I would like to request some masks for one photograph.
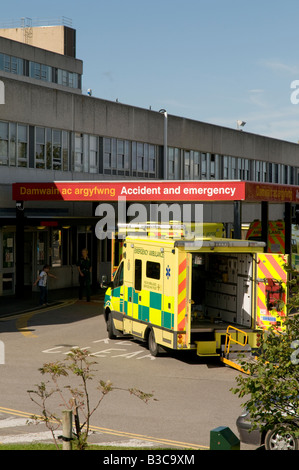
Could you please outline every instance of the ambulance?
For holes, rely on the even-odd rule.
[[[170,350],[183,351],[192,350],[200,357],[216,356],[223,362],[242,371],[237,356],[241,350],[250,356],[259,348],[262,331],[272,326],[282,331],[286,314],[288,270],[286,268],[289,258],[283,254],[264,253],[264,243],[250,240],[237,240],[214,236],[186,237],[185,228],[148,224],[144,223],[137,227],[126,226],[127,234],[123,244],[122,258],[112,281],[105,292],[104,313],[109,339],[124,335],[146,342],[151,355],[157,356],[160,352]]]

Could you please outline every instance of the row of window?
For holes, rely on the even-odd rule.
[[[103,141],[104,174],[117,175],[136,176],[140,176],[142,177],[146,175],[153,177],[156,175],[157,162],[158,156],[158,147],[147,143],[135,142],[113,138],[104,138]]]
[[[277,183],[284,184],[299,185],[299,167],[262,161],[203,152],[186,150],[175,148],[168,148],[168,179],[223,180],[221,179]]]
[[[161,147],[151,144],[113,138],[109,138],[54,129],[0,121],[0,165],[41,169],[104,174],[114,176],[124,176],[158,178],[163,177],[159,167]],[[168,179],[219,180],[223,179],[278,183],[299,185],[299,167],[294,167],[287,165],[196,151],[168,147]]]
[[[88,134],[84,134],[36,126],[28,126],[16,123],[11,123],[0,121],[0,165],[15,167],[24,167],[51,170],[97,173],[110,175],[157,178],[157,164],[159,147],[154,145],[112,138],[106,138]]]
[[[11,73],[28,77],[72,88],[81,89],[81,75],[73,72],[71,72],[54,67],[20,58],[1,53],[0,54],[0,71]]]

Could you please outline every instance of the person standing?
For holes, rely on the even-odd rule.
[[[34,287],[38,284],[40,291],[40,305],[43,306],[47,305],[48,299],[48,291],[47,284],[48,276],[57,279],[57,277],[50,273],[50,267],[49,265],[45,265],[33,285]]]
[[[85,286],[86,292],[86,299],[88,303],[90,301],[91,289],[90,287],[91,283],[91,275],[92,267],[90,258],[88,256],[88,250],[83,248],[81,257],[77,264],[79,275],[79,299],[81,300],[83,296],[84,288]]]

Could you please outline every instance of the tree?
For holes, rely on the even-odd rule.
[[[299,438],[299,338],[299,313],[286,317],[285,324],[285,332],[280,332],[274,328],[268,330],[263,334],[258,356],[252,363],[243,363],[243,370],[249,374],[236,376],[237,386],[231,390],[241,398],[247,397],[244,406],[249,412],[253,424],[252,429],[259,427],[261,431],[281,425],[281,431],[283,435],[284,423],[288,422],[288,428]]]
[[[50,410],[49,401],[58,395],[61,401],[61,406],[73,411],[75,424],[75,444],[78,450],[83,450],[88,446],[87,441],[90,430],[90,420],[92,416],[98,408],[106,395],[113,390],[124,390],[137,397],[146,403],[154,396],[134,388],[127,389],[123,389],[116,387],[109,381],[99,380],[97,387],[99,393],[95,404],[91,405],[88,383],[93,378],[95,370],[94,366],[96,362],[90,360],[90,357],[87,351],[76,348],[71,350],[64,362],[59,361],[45,364],[39,370],[41,374],[50,376],[49,380],[36,385],[36,390],[27,390],[31,400],[41,408],[41,415],[33,415],[31,418],[38,422],[44,422],[51,432],[57,449],[59,448],[55,432],[61,426],[61,418],[54,412]],[[66,379],[71,382],[72,375],[78,381],[73,385],[68,384],[64,385],[60,383]],[[80,423],[79,412],[83,419]]]

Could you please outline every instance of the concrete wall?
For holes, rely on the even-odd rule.
[[[0,36],[4,37],[8,39],[22,43],[59,54],[64,55],[66,51],[66,35],[75,39],[75,31],[71,28],[66,27],[62,25],[56,26],[27,27],[23,28],[8,28],[0,29]],[[75,44],[73,44],[74,48],[75,51]]]
[[[163,130],[164,116],[158,112],[96,98],[75,94],[71,92],[48,88],[44,86],[21,82],[17,80],[2,78],[5,85],[5,104],[0,106],[0,120],[5,120],[35,125],[46,126],[85,133],[151,143],[163,146],[164,135]],[[261,160],[298,166],[299,156],[299,145],[266,137],[170,115],[168,119],[168,146],[201,151]]]
[[[83,74],[83,61],[72,57],[66,56],[61,53],[58,54],[52,51],[37,47],[13,40],[13,41],[3,37],[3,30],[0,30],[0,52],[16,57],[44,64],[45,65],[56,67],[70,72],[74,72],[79,74]]]

